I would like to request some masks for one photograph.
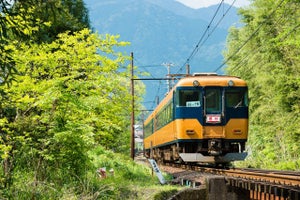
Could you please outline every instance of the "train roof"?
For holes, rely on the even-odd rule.
[[[198,73],[191,76],[190,76],[180,79],[176,85],[175,84],[175,89],[176,87],[185,86],[197,86],[201,87],[210,86],[224,86],[222,87],[229,86],[234,86],[238,87],[247,86],[246,82],[240,78],[235,76],[219,75],[218,75],[214,73]],[[197,85],[194,84],[199,84]]]

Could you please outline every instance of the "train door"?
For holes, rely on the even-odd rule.
[[[204,99],[203,118],[205,128],[204,129],[204,137],[215,138],[220,138],[224,137],[223,127],[221,126],[224,118],[223,101],[223,92],[222,88],[218,87],[206,87],[204,90]]]
[[[204,90],[204,110],[203,108],[204,124],[203,135],[204,139],[207,139],[207,144],[208,154],[216,156],[221,154],[222,152],[222,140],[225,136],[225,129],[222,125],[224,114],[224,106],[223,89],[220,87],[206,87]]]
[[[205,95],[204,93],[204,119],[205,125],[214,125],[222,123],[223,107],[223,92],[221,88],[213,87],[206,87],[204,91]]]

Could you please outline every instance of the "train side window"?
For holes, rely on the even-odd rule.
[[[178,94],[177,97],[176,106],[187,107],[200,107],[201,105],[201,95],[200,91],[192,90],[179,90],[177,94]]]
[[[163,127],[173,120],[173,113],[172,109],[173,105],[171,101],[155,116],[155,125],[154,127],[155,131],[156,131]]]
[[[144,131],[144,136],[145,138],[148,137],[153,134],[153,118],[146,126],[145,124]]]

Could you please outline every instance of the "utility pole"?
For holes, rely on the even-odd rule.
[[[190,74],[190,65],[188,63],[186,66],[186,76],[189,76]]]
[[[175,65],[171,64],[173,63],[163,63],[162,65],[166,67],[167,67],[168,72],[167,77],[168,78],[167,80],[168,92],[172,89],[170,80],[169,79],[171,77],[170,72],[170,67]]]
[[[131,121],[131,157],[134,161],[134,156],[135,140],[135,129],[134,124],[135,126],[134,118],[135,120],[135,116],[134,109],[135,111],[134,100],[134,73],[133,52],[131,52],[131,95],[132,99],[131,104],[132,104]]]

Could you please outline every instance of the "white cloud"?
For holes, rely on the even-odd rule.
[[[182,3],[187,6],[194,8],[208,7],[209,6],[218,4],[222,1],[220,0],[175,0]],[[239,7],[245,6],[250,4],[250,0],[236,0],[236,3],[235,1],[234,6]],[[232,4],[234,0],[225,0],[224,2],[228,4]]]

